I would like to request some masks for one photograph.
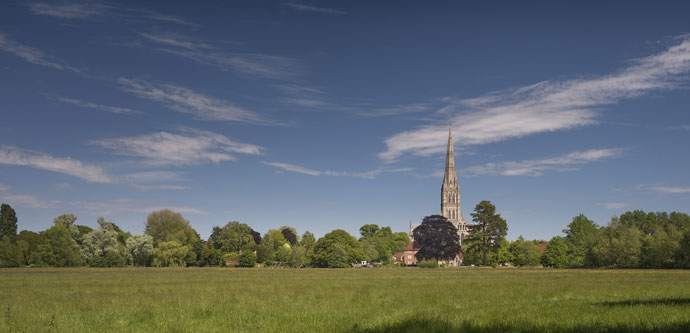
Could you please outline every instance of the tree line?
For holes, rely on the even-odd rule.
[[[257,263],[267,266],[298,267],[350,267],[352,263],[365,260],[385,264],[390,262],[395,252],[402,251],[411,241],[405,232],[392,232],[391,228],[370,224],[361,226],[359,239],[340,229],[333,230],[317,240],[311,232],[306,231],[300,236],[293,227],[286,226],[269,230],[263,236],[246,224],[234,220],[222,226],[214,226],[208,239],[204,241],[181,214],[168,210],[154,211],[147,216],[144,234],[136,235],[124,231],[113,222],[100,218],[96,229],[76,224],[77,218],[74,214],[63,214],[53,220],[53,226],[39,233],[26,230],[17,233],[17,215],[10,205],[2,204],[0,215],[0,267],[19,267],[24,266],[47,267],[67,267],[80,266],[103,267],[142,266],[222,266],[228,264],[253,268]]]
[[[154,211],[147,216],[144,234],[134,235],[121,229],[113,222],[98,217],[96,229],[76,224],[77,217],[72,214],[63,214],[53,220],[53,226],[38,233],[26,230],[17,233],[17,215],[7,203],[0,206],[0,267],[14,267],[27,266],[50,267],[89,266],[95,267],[144,266],[220,266],[228,264],[250,267],[257,265],[291,267],[350,267],[352,263],[362,261],[390,263],[394,254],[403,250],[411,241],[405,232],[392,232],[391,228],[370,224],[362,225],[358,238],[341,229],[333,230],[317,240],[311,232],[306,231],[300,236],[293,227],[285,226],[269,230],[263,235],[243,223],[232,221],[222,226],[215,226],[205,242],[181,214],[168,210]],[[461,247],[455,226],[441,215],[426,216],[414,233],[417,260],[450,260],[462,253],[463,265],[496,265],[564,267],[690,268],[690,216],[685,213],[647,212],[636,210],[613,217],[608,225],[601,227],[580,213],[563,231],[564,236],[557,236],[548,241],[526,240],[521,236],[511,243],[506,240],[508,225],[489,201],[482,201],[475,207],[470,232]],[[543,252],[539,244],[546,245]]]
[[[503,236],[491,239],[487,254],[487,261],[482,263],[483,238],[470,235],[463,246],[464,264],[500,265],[509,263],[515,266],[540,266],[561,268],[570,267],[600,268],[605,267],[632,268],[690,268],[690,214],[675,212],[645,212],[640,209],[623,213],[619,216],[614,216],[606,226],[599,226],[582,214],[575,216],[563,231],[564,236],[556,236],[547,242],[535,240],[526,240],[521,236],[513,242],[507,242]],[[542,253],[539,243],[547,243]]]

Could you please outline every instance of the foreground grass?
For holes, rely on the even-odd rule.
[[[164,331],[177,332],[200,331],[345,331],[378,332],[515,331],[690,331],[690,271],[620,270],[482,269],[473,268],[455,269],[290,269],[142,268],[100,269],[79,268],[75,269],[0,269],[0,331]]]

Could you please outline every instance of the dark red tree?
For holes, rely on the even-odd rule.
[[[257,245],[261,244],[262,238],[260,233],[252,229],[250,232],[254,240]]]
[[[451,260],[462,251],[456,227],[444,217],[439,215],[426,216],[420,225],[413,230],[414,243],[414,247],[419,249],[415,257],[420,261],[430,259],[445,260]]]
[[[297,244],[297,236],[288,228],[283,228],[281,231],[281,232],[285,238],[290,244],[290,245],[294,245]]]

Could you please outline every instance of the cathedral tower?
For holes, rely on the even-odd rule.
[[[441,192],[441,215],[445,217],[457,227],[461,236],[466,233],[466,223],[461,213],[460,190],[455,168],[454,152],[453,148],[452,129],[449,123],[449,133],[447,150],[444,177]]]

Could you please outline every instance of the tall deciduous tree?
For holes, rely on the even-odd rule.
[[[253,233],[253,229],[246,224],[236,221],[232,221],[227,223],[224,227],[214,227],[212,234],[210,238],[213,242],[217,242],[216,247],[225,253],[234,252],[238,252],[241,250],[246,249],[257,244]]]
[[[439,215],[425,216],[420,225],[413,230],[414,247],[419,249],[416,255],[417,260],[420,261],[431,259],[442,260],[453,260],[461,251],[461,247],[456,227],[444,217]]]
[[[17,219],[16,214],[13,208],[8,204],[3,203],[0,207],[0,239],[7,238],[9,239],[11,243],[16,243],[17,237]]]
[[[318,240],[314,246],[314,251],[313,264],[320,267],[340,268],[349,267],[353,263],[363,260],[365,256],[360,244],[357,239],[345,231],[340,229],[336,229],[328,233]]]
[[[105,222],[103,218],[99,218],[99,228],[85,235],[82,241],[81,249],[80,253],[90,266],[103,267],[122,266],[125,262],[124,256],[120,253],[122,245],[118,243],[118,235],[115,224],[111,222]]]
[[[599,226],[582,214],[581,214],[573,218],[572,222],[563,231],[566,235],[565,239],[568,245],[570,260],[570,265],[575,267],[592,266],[594,259],[591,251],[598,236]]]
[[[499,245],[499,241],[506,236],[508,228],[506,220],[501,217],[500,214],[496,214],[496,207],[489,201],[483,199],[475,208],[472,214],[473,220],[476,224],[470,227],[470,232],[469,236],[470,240],[476,242],[481,249],[483,265],[488,265],[488,255],[495,247]]]
[[[150,266],[152,262],[154,253],[153,238],[149,235],[134,235],[126,240],[126,252],[129,262],[136,266]]]
[[[154,244],[154,247],[158,247],[161,242],[176,242],[184,246],[189,246],[189,250],[185,253],[189,256],[184,260],[190,264],[199,259],[203,248],[203,244],[198,233],[192,228],[187,220],[183,218],[181,214],[172,211],[167,209],[156,211],[149,214],[145,227],[145,234],[152,236]]]
[[[510,245],[510,251],[513,258],[512,263],[516,266],[537,266],[539,265],[542,254],[538,246],[535,241],[529,241],[525,240],[521,235],[517,240],[513,241]]]
[[[79,253],[79,247],[75,240],[71,236],[70,232],[63,224],[57,224],[42,233],[42,235],[45,240],[45,247],[43,250],[43,261],[49,265],[57,267],[74,266],[80,266],[84,263]]]
[[[570,258],[568,249],[568,245],[564,238],[557,236],[551,239],[548,244],[542,255],[541,260],[542,265],[557,268],[561,268],[568,267],[570,263]]]

